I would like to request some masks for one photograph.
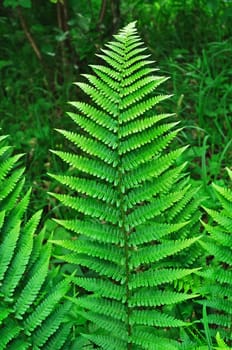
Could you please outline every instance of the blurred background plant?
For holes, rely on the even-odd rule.
[[[215,208],[219,205],[210,184],[213,180],[217,184],[229,186],[225,168],[232,166],[232,129],[231,125],[232,107],[232,0],[65,0],[2,0],[0,4],[0,43],[1,47],[0,66],[0,126],[3,134],[9,134],[17,153],[26,152],[27,186],[33,188],[30,210],[32,214],[43,207],[47,230],[53,233],[55,238],[67,238],[71,235],[51,220],[51,216],[62,218],[66,214],[53,198],[47,199],[47,191],[59,192],[60,188],[53,184],[46,174],[52,167],[52,172],[57,173],[62,170],[62,164],[55,159],[49,149],[68,148],[61,136],[53,128],[71,129],[74,125],[65,115],[65,111],[71,108],[66,101],[84,99],[81,91],[71,83],[82,80],[81,74],[89,72],[88,64],[100,62],[96,54],[119,28],[131,21],[137,20],[139,32],[150,51],[153,60],[157,60],[161,75],[171,76],[169,80],[160,88],[160,92],[173,93],[173,98],[163,103],[160,112],[176,112],[175,119],[180,120],[183,128],[178,140],[179,143],[191,145],[183,156],[188,162],[193,184],[201,189],[201,194],[207,197],[206,206]],[[199,345],[206,343],[204,327],[195,325],[189,330],[190,336],[183,334],[183,339],[190,337],[188,350],[194,337]],[[191,306],[179,311],[185,314],[186,319],[197,319],[201,311]],[[61,270],[65,273],[74,271],[68,264],[63,264]],[[216,340],[219,348],[224,348],[219,336]],[[62,253],[58,247],[54,255]],[[54,257],[52,264],[57,262]]]

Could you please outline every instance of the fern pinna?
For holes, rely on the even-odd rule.
[[[87,291],[75,300],[80,314],[95,325],[84,337],[97,348],[110,350],[137,349],[177,349],[178,341],[168,339],[168,328],[177,328],[189,324],[176,317],[171,306],[194,297],[189,293],[175,290],[174,281],[190,275],[194,269],[186,269],[191,260],[188,254],[183,255],[178,263],[178,254],[189,248],[197,239],[194,230],[196,219],[196,210],[193,198],[194,192],[189,186],[188,180],[182,173],[184,165],[174,165],[186,147],[169,150],[169,144],[177,136],[176,122],[168,122],[169,114],[156,114],[153,107],[170,96],[154,94],[155,89],[167,79],[153,73],[157,70],[150,67],[152,62],[144,52],[143,44],[137,34],[135,24],[131,23],[114,36],[115,40],[107,44],[100,57],[107,65],[91,65],[95,75],[85,74],[88,83],[76,83],[85,92],[92,103],[78,102],[71,103],[76,109],[77,113],[68,113],[77,126],[77,131],[57,130],[76,147],[76,152],[52,151],[70,167],[66,174],[49,174],[71,190],[70,194],[53,193],[52,195],[75,213],[72,220],[56,220],[67,229],[74,232],[76,239],[70,240],[57,240],[53,242],[70,251],[61,258],[65,261],[83,266],[85,275],[78,275],[73,279],[76,285]]]
[[[24,350],[29,349],[58,350],[63,349],[70,333],[70,324],[63,322],[70,307],[70,302],[64,300],[64,296],[69,289],[68,280],[54,283],[52,278],[48,275],[48,267],[51,251],[50,245],[43,243],[44,230],[35,236],[36,231],[40,220],[41,212],[37,213],[26,221],[26,210],[29,204],[30,190],[26,193],[23,189],[25,179],[23,175],[24,169],[20,168],[18,162],[22,155],[11,155],[11,147],[5,144],[5,136],[1,136],[0,141],[0,350]]]
[[[205,209],[210,219],[208,223],[203,223],[208,234],[201,242],[201,244],[208,253],[210,258],[205,270],[200,273],[203,278],[203,285],[201,289],[201,293],[207,299],[202,302],[207,309],[207,321],[209,324],[210,332],[213,337],[218,331],[224,339],[230,341],[230,345],[232,345],[232,263],[232,238],[231,234],[232,228],[232,190],[215,184],[212,185],[221,205],[221,210]],[[232,180],[232,174],[231,170],[227,169],[231,180]]]

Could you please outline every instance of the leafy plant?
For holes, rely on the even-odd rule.
[[[64,297],[69,289],[69,281],[54,278],[58,271],[54,274],[49,274],[49,263],[51,252],[51,244],[43,244],[45,229],[36,234],[41,215],[41,210],[28,219],[26,213],[30,197],[30,190],[25,193],[23,187],[25,180],[23,173],[24,169],[19,166],[19,161],[23,154],[11,155],[12,147],[5,145],[5,136],[0,137],[0,155],[0,349],[14,350],[33,349],[61,349],[70,335],[71,322],[64,323],[65,317],[71,305],[69,301],[64,301]]]
[[[174,281],[190,275],[196,269],[190,268],[200,254],[193,243],[197,241],[199,214],[197,210],[198,202],[194,200],[195,190],[191,189],[188,179],[183,172],[185,164],[176,165],[176,161],[186,147],[170,150],[169,145],[178,133],[175,121],[165,121],[173,116],[169,114],[158,114],[154,109],[158,103],[170,97],[169,95],[154,95],[155,90],[167,78],[153,74],[158,69],[150,68],[149,55],[144,54],[144,48],[135,28],[135,23],[131,23],[114,36],[116,40],[108,43],[100,56],[108,65],[91,65],[95,75],[84,75],[89,83],[76,83],[84,91],[92,103],[78,102],[71,103],[79,112],[68,113],[78,127],[76,131],[57,130],[73,144],[74,152],[52,151],[70,167],[67,174],[50,174],[50,176],[69,188],[71,194],[51,193],[63,205],[73,210],[74,218],[70,220],[55,220],[78,236],[71,240],[55,240],[54,243],[68,250],[61,260],[83,266],[85,275],[80,274],[73,278],[74,283],[86,291],[73,301],[79,308],[78,313],[90,321],[91,330],[82,336],[102,349],[178,349],[178,331],[172,330],[191,324],[185,320],[178,319],[174,305],[197,296],[188,291],[178,291],[174,286]]]
[[[232,328],[232,251],[231,249],[232,245],[231,235],[232,219],[231,213],[232,203],[232,193],[231,189],[213,184],[214,190],[221,204],[221,209],[218,211],[206,208],[205,209],[212,221],[203,224],[209,235],[204,238],[201,242],[201,244],[208,253],[210,258],[210,265],[206,267],[205,271],[200,273],[204,279],[201,294],[207,298],[201,302],[206,309],[207,306],[208,310],[207,321],[209,325],[209,336],[214,336],[219,331],[221,336],[226,340],[230,341],[231,346]],[[228,169],[230,179],[232,179],[232,172]]]
[[[25,8],[31,8],[31,0],[3,0],[3,5],[6,7],[11,7],[15,8],[16,7],[21,6]]]
[[[185,127],[185,132],[182,134],[187,143],[191,145],[187,153],[189,161],[191,165],[191,175],[209,189],[209,183],[217,181],[224,181],[226,185],[227,178],[222,170],[231,162],[231,138],[232,136],[230,124],[231,114],[231,94],[232,90],[230,85],[232,71],[229,63],[232,57],[231,38],[218,43],[214,42],[207,44],[199,55],[195,55],[191,57],[184,54],[178,54],[173,57],[169,57],[163,68],[168,70],[170,74],[177,106],[177,113],[180,111],[179,119],[183,118],[183,122]]]

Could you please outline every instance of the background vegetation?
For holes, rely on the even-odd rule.
[[[37,209],[47,205],[46,191],[50,189],[51,184],[46,174],[50,167],[60,167],[49,152],[50,148],[59,147],[60,137],[53,129],[61,127],[65,129],[69,120],[65,117],[66,101],[81,98],[81,91],[71,83],[81,78],[80,74],[88,71],[88,64],[96,62],[97,58],[94,54],[119,28],[133,20],[137,20],[139,31],[152,53],[152,58],[157,61],[162,73],[171,77],[163,88],[175,95],[164,107],[168,111],[175,111],[182,122],[183,131],[180,142],[192,145],[187,154],[193,176],[196,182],[202,182],[207,192],[207,186],[213,179],[224,183],[225,165],[230,165],[232,160],[232,130],[230,123],[232,108],[232,70],[231,66],[232,54],[232,2],[220,0],[162,0],[156,1],[136,0],[90,0],[86,1],[64,0],[39,1],[35,0],[4,0],[0,5],[0,42],[1,46],[0,69],[1,82],[0,99],[0,128],[12,138],[17,151],[26,152],[27,162],[28,185],[34,184],[32,205]]]

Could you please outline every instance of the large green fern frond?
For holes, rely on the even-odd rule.
[[[0,142],[0,350],[8,350],[45,349],[56,335],[60,341],[52,349],[62,349],[63,344],[67,341],[70,330],[70,324],[65,325],[64,321],[70,306],[70,302],[65,301],[64,297],[70,287],[67,280],[54,284],[53,279],[48,275],[51,252],[51,245],[43,244],[44,230],[38,233],[38,227],[41,216],[41,210],[26,221],[26,212],[30,198],[30,189],[27,193],[23,190],[24,176],[24,169],[18,166],[21,155],[11,156],[11,148],[5,145],[3,136]],[[66,337],[59,337],[59,332],[66,327]]]
[[[168,328],[177,328],[189,324],[184,320],[180,320],[175,313],[175,305],[195,296],[190,293],[175,290],[174,282],[191,274],[195,269],[189,269],[200,254],[194,243],[198,240],[197,224],[199,217],[197,209],[198,204],[194,197],[196,191],[191,188],[187,177],[183,174],[184,164],[177,166],[176,161],[186,147],[171,150],[169,146],[178,133],[177,123],[169,120],[174,117],[170,114],[159,113],[157,105],[170,95],[155,95],[155,90],[167,78],[155,75],[148,56],[143,54],[143,44],[137,34],[135,24],[131,23],[119,32],[100,56],[106,64],[91,66],[94,74],[84,75],[89,82],[76,84],[86,93],[88,102],[72,102],[71,105],[76,109],[76,113],[68,113],[75,123],[77,131],[58,130],[71,143],[76,152],[52,151],[70,167],[67,174],[49,174],[69,189],[69,194],[57,193],[51,194],[61,203],[72,210],[75,216],[69,220],[55,220],[76,235],[76,239],[53,241],[69,252],[61,257],[64,261],[80,265],[87,271],[87,276],[74,276],[73,281],[88,292],[75,301],[80,307],[80,314],[88,319],[95,326],[96,332],[82,335],[101,349],[177,349],[178,341],[168,339]],[[158,338],[161,345],[157,345]]]

